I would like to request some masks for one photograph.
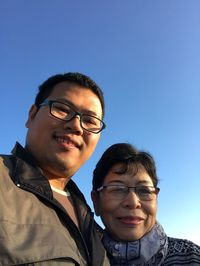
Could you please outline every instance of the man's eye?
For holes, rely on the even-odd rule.
[[[70,109],[62,106],[58,106],[54,105],[54,109],[56,112],[68,114],[70,113]]]
[[[99,123],[98,119],[97,119],[93,117],[88,116],[84,116],[83,119],[83,123],[88,124],[97,125],[98,127],[98,121]]]

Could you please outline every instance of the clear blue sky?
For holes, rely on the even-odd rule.
[[[187,238],[200,244],[200,132],[200,0],[160,0],[154,1],[132,0],[103,0],[99,1],[79,0],[8,0],[0,2],[0,56],[1,96],[0,112],[1,116],[0,153],[9,153],[16,141],[24,145],[26,132],[25,123],[30,105],[33,103],[38,85],[51,75],[71,71],[83,72],[93,78],[103,88],[106,104],[106,114],[105,119],[107,126],[93,156],[76,175],[74,179],[86,196],[87,200],[91,206],[90,196],[92,172],[97,161],[105,149],[112,144],[118,142],[129,142],[140,148],[151,152],[157,163],[158,174],[161,180],[160,185],[161,190],[159,198],[158,219],[164,227],[168,235],[176,237]]]

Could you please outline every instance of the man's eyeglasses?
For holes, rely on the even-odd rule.
[[[123,200],[126,198],[130,191],[135,193],[139,199],[139,200],[144,201],[150,201],[155,199],[157,194],[159,193],[160,189],[156,187],[150,186],[139,186],[131,187],[124,185],[115,185],[109,184],[111,185],[104,185],[98,188],[97,191],[103,191],[103,189],[108,195],[114,199]]]
[[[78,115],[80,118],[80,123],[81,127],[85,130],[96,134],[103,130],[106,126],[104,122],[102,120],[95,116],[78,112],[75,110],[69,105],[58,101],[52,100],[45,100],[44,102],[39,105],[39,107],[48,105],[50,109],[50,114],[54,117],[63,121],[68,122]]]

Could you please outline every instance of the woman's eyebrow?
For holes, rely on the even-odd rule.
[[[108,182],[108,184],[115,183],[123,184],[125,183],[121,180],[112,180]]]
[[[150,184],[152,183],[148,180],[141,180],[135,183],[138,185],[139,183],[139,185],[142,184]]]

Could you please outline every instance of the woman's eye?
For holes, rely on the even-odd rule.
[[[151,192],[152,191],[147,188],[139,188],[138,191],[140,194],[150,194]]]
[[[122,187],[116,187],[111,189],[113,190],[111,191],[118,193],[125,193],[126,192],[126,188]]]

